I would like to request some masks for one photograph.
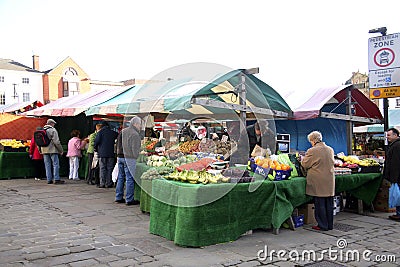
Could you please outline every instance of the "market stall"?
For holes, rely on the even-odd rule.
[[[224,122],[238,122],[238,128],[233,128],[228,132],[233,141],[226,154],[214,153],[221,146],[216,142],[225,141],[206,138],[177,140],[155,140],[147,139],[144,144],[148,160],[145,165],[152,167],[145,170],[143,161],[137,165],[145,171],[140,174],[137,170],[135,179],[141,188],[142,211],[150,211],[150,232],[167,238],[182,246],[201,246],[234,240],[248,230],[259,228],[271,228],[278,229],[284,221],[290,217],[295,207],[311,200],[305,193],[305,177],[291,176],[292,166],[284,166],[284,162],[272,161],[273,165],[263,165],[259,170],[257,175],[238,177],[224,177],[219,167],[246,167],[249,154],[247,134],[243,131],[248,119],[259,121],[268,120],[274,123],[274,119],[287,120],[292,117],[290,108],[285,101],[276,91],[252,75],[244,75],[244,70],[235,70],[218,76],[211,81],[199,83],[192,78],[175,78],[166,82],[150,83],[127,91],[115,98],[89,109],[85,114],[106,116],[110,114],[139,115],[146,119],[153,117],[156,122],[161,120],[165,123],[188,122]],[[380,173],[358,174],[337,177],[337,190],[350,192],[370,204],[377,191],[381,178]],[[325,93],[320,109],[335,95],[342,90]],[[236,151],[243,152],[238,162],[233,160]],[[156,143],[160,143],[161,150],[152,149]],[[324,117],[335,116],[324,110]],[[206,149],[214,146],[216,150],[212,151]],[[244,139],[234,139],[235,135]],[[250,170],[257,174],[257,169]],[[164,177],[170,180],[158,179]],[[276,125],[269,125],[274,129]]]
[[[0,115],[0,179],[4,179],[22,177],[34,177],[34,167],[28,153],[29,145],[34,132],[38,126],[42,126],[46,123],[46,118],[28,118],[24,116],[9,114],[5,113]]]
[[[347,154],[352,154],[351,147],[352,127],[356,124],[360,125],[380,122],[383,118],[379,108],[360,91],[352,85],[342,85],[342,86],[323,88],[319,89],[313,95],[308,95],[302,92],[294,92],[286,96],[286,99],[290,105],[293,111],[293,118],[290,120],[277,120],[275,123],[277,132],[290,134],[291,138],[291,150],[296,151],[306,151],[309,147],[309,143],[306,136],[313,130],[317,130],[321,132],[323,136],[323,140],[334,149],[335,153],[344,152]]]
[[[187,206],[209,195],[218,195],[221,191],[225,192],[225,187],[230,187],[230,184],[221,184],[202,186],[169,181],[162,179],[153,180],[150,218],[150,232],[174,241],[176,245],[197,247],[215,244],[224,242],[233,241],[249,230],[261,228],[279,228],[291,215],[294,208],[312,199],[305,194],[305,187],[306,181],[304,176],[283,181],[276,182],[264,180],[254,192],[249,192],[249,183],[238,184],[220,199],[206,205],[198,206]],[[350,192],[367,203],[371,203],[381,183],[381,173],[376,173],[366,174],[345,175],[336,177],[336,192]],[[169,205],[170,199],[176,199],[180,206]]]

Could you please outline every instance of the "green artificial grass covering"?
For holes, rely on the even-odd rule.
[[[6,152],[0,151],[0,179],[16,178],[33,177],[35,174],[35,170],[32,161],[29,157],[29,152]]]
[[[157,179],[152,181],[152,194],[150,214],[150,233],[162,236],[181,246],[198,247],[232,241],[237,239],[248,230],[263,228],[279,228],[291,215],[295,207],[307,202],[313,199],[305,194],[306,179],[302,177],[297,177],[289,180],[274,182],[266,180],[256,186],[249,187],[250,183],[230,184],[209,184],[205,185],[176,182],[163,179]],[[336,178],[336,188],[337,192],[349,191],[355,196],[368,203],[373,200],[382,180],[380,173],[342,175]],[[212,199],[223,194],[222,198]],[[209,203],[203,205],[204,201]]]

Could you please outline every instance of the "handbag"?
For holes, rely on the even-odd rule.
[[[389,208],[393,208],[399,206],[400,206],[400,191],[399,187],[397,183],[392,183],[392,184],[389,189]]]

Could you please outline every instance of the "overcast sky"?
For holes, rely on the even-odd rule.
[[[204,62],[217,63],[233,69],[259,67],[261,72],[257,76],[279,92],[306,90],[311,91],[323,87],[342,84],[356,71],[368,73],[368,38],[380,35],[367,33],[369,29],[384,26],[388,27],[388,34],[400,32],[399,0],[361,1],[302,1],[294,0],[248,1],[217,0],[187,1],[166,0],[162,1],[78,0],[61,1],[57,0],[0,0],[0,58],[8,58],[32,67],[32,54],[40,55],[40,67],[42,71],[53,68],[69,55],[93,80],[121,81],[133,78],[148,79],[168,68],[191,62]]]

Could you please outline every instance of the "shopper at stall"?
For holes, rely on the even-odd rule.
[[[333,229],[333,198],[335,191],[334,160],[334,153],[333,149],[322,142],[322,134],[317,131],[313,131],[308,135],[308,139],[312,146],[312,148],[308,149],[300,164],[306,169],[306,194],[314,197],[315,212],[315,218],[318,224],[318,225],[311,227],[316,230],[322,230],[324,231]]]
[[[75,129],[71,132],[71,138],[68,143],[68,148],[67,155],[66,155],[69,159],[69,179],[75,180],[79,180],[79,161],[82,156],[82,150],[85,149],[86,141],[81,139],[80,136],[80,131]]]
[[[36,144],[34,137],[32,137],[30,144],[29,152],[29,156],[31,159],[33,163],[35,171],[35,180],[39,180],[43,177],[45,177],[45,172],[43,155],[39,152],[39,148]],[[41,127],[37,127],[36,130],[43,130],[43,128]]]
[[[47,181],[48,184],[52,184],[54,179],[54,184],[62,184],[66,182],[60,179],[59,172],[59,166],[60,168],[59,159],[59,155],[63,155],[63,149],[59,137],[57,130],[53,127],[57,124],[53,119],[48,119],[46,125],[43,127],[47,135],[50,140],[50,144],[47,146],[39,147],[39,151],[43,154],[46,173]]]
[[[118,135],[118,133],[110,129],[109,125],[106,122],[97,134],[94,143],[94,149],[98,152],[100,172],[100,181],[99,188],[113,188],[112,173],[115,163],[115,155],[114,150],[115,140]]]
[[[196,134],[191,128],[191,124],[190,122],[186,122],[183,126],[179,132],[178,137],[179,140],[182,141],[190,141],[195,139],[196,138]]]
[[[400,143],[399,132],[396,128],[391,128],[387,130],[387,139],[389,143],[389,147],[385,158],[383,174],[383,178],[387,179],[390,183],[396,183],[400,184]],[[388,216],[390,220],[400,221],[400,206],[396,206],[396,214]]]
[[[133,117],[130,121],[128,126],[122,130],[118,136],[117,141],[117,153],[118,175],[116,189],[116,195],[115,202],[120,203],[126,202],[126,205],[135,205],[139,204],[139,201],[134,200],[134,178],[136,167],[136,161],[139,155],[141,144],[141,139],[140,132],[142,120],[138,117]],[[124,200],[124,189],[126,183],[126,197]]]
[[[94,176],[98,176],[98,164],[93,164],[94,154],[95,154],[94,147],[94,141],[97,135],[97,132],[101,129],[102,125],[101,123],[97,123],[95,127],[95,131],[91,134],[89,135],[88,140],[87,157],[88,155],[88,167],[86,179],[88,184],[96,184],[93,180]],[[97,169],[97,173],[96,175],[96,171]]]

